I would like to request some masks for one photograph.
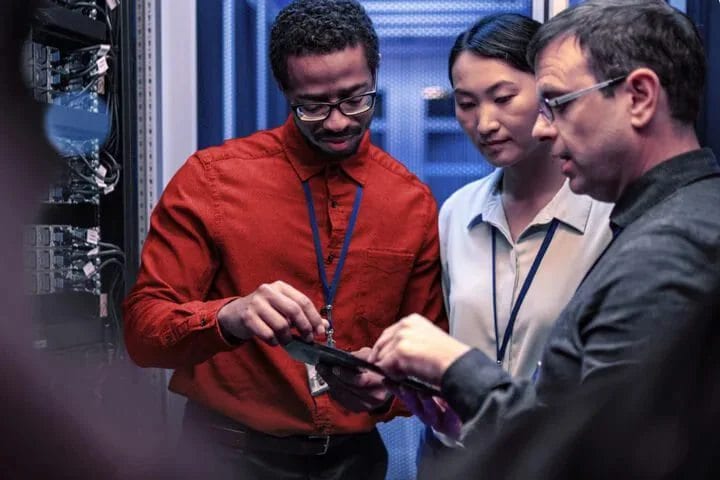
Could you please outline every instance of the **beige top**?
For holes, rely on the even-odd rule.
[[[553,218],[557,218],[560,223],[519,310],[502,366],[514,377],[529,378],[533,375],[554,322],[590,268],[612,238],[608,217],[614,205],[596,201],[587,196],[573,194],[566,181],[554,197],[537,215],[516,241],[512,241],[499,190],[502,169],[497,169],[485,178],[471,183],[456,191],[442,206],[439,221],[441,256],[443,267],[443,285],[451,335],[479,349],[491,358],[496,360],[496,345],[493,315],[491,226],[496,227],[496,283],[498,330],[501,343],[514,304],[541,245]]]

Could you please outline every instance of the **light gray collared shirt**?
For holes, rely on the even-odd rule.
[[[465,343],[477,348],[492,359],[496,359],[496,345],[493,315],[493,263],[491,241],[495,229],[496,251],[495,265],[498,332],[501,341],[520,291],[553,219],[558,219],[559,225],[519,310],[502,366],[514,377],[529,378],[534,372],[554,321],[573,294],[587,271],[612,238],[609,221],[612,204],[598,202],[587,196],[573,194],[566,181],[554,197],[536,216],[527,228],[513,242],[503,207],[500,189],[502,169],[497,169],[493,173],[458,190],[441,207],[439,223],[441,255],[444,275],[443,284],[451,334]]]

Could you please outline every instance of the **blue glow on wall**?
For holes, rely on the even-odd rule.
[[[223,139],[233,138],[237,135],[237,131],[235,119],[236,115],[236,74],[235,23],[235,0],[223,0],[222,5],[223,18],[222,29],[223,74],[222,79],[223,103]]]

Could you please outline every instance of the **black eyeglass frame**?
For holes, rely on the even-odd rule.
[[[378,75],[376,70],[374,77],[375,88],[366,92],[341,99],[335,102],[317,102],[295,103],[290,105],[296,117],[302,121],[311,122],[323,121],[328,118],[334,109],[338,109],[343,115],[351,117],[365,113],[373,108],[375,104],[377,93],[377,81]],[[350,102],[369,95],[370,98],[368,104],[363,106],[361,110],[349,112],[346,112],[342,107]],[[302,109],[309,106],[320,107],[327,107],[327,111],[322,115],[315,117],[306,115],[303,119]]]

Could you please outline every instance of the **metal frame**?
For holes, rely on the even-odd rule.
[[[137,110],[136,118],[137,126],[137,159],[136,182],[138,220],[137,230],[138,255],[141,249],[149,228],[149,217],[155,203],[156,166],[158,161],[158,139],[157,110],[159,105],[157,101],[159,80],[157,73],[157,15],[158,6],[156,0],[135,0],[136,13],[135,17],[136,51],[136,76]]]
[[[158,64],[159,49],[158,45],[159,5],[156,0],[135,0],[135,17],[136,59],[135,83],[136,95],[136,160],[135,204],[137,213],[136,244],[136,260],[139,266],[139,258],[149,227],[150,214],[155,204],[157,177],[157,171],[161,161],[159,149],[160,125],[158,91],[160,83]],[[154,368],[143,371],[143,375],[158,392],[158,408],[164,427],[170,426],[169,409],[169,394],[167,389],[168,371]],[[136,273],[128,278],[126,283],[133,283],[136,277]]]
[[[256,60],[257,107],[256,120],[258,130],[262,130],[268,128],[268,73],[269,67],[267,58],[268,42],[268,23],[267,14],[268,12],[266,0],[257,1],[256,12],[256,32],[257,37]]]
[[[237,87],[236,70],[237,66],[236,62],[235,47],[236,40],[235,29],[236,28],[235,21],[236,16],[235,7],[236,0],[222,0],[223,23],[222,28],[223,50],[222,57],[223,61],[222,70],[223,112],[222,122],[223,126],[223,139],[226,140],[237,135],[237,125],[236,118],[237,112],[236,103],[237,99],[236,95]]]

